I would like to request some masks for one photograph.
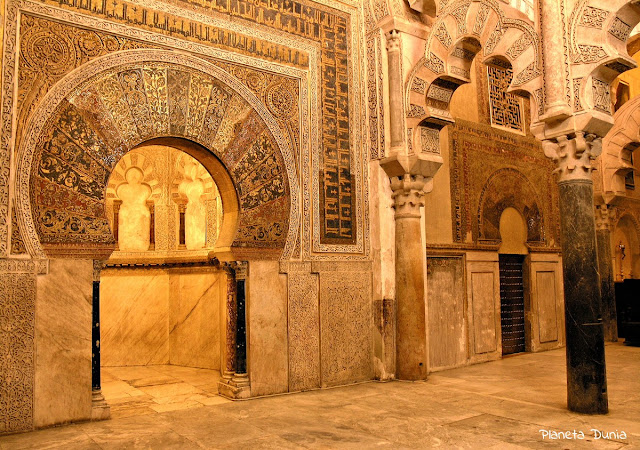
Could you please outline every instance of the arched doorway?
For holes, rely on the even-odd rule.
[[[91,337],[91,323],[99,323],[99,317],[91,318],[91,289],[94,297],[93,310],[96,315],[102,264],[114,252],[115,244],[106,209],[107,184],[116,164],[131,150],[146,144],[167,145],[186,152],[200,163],[215,178],[225,214],[211,256],[220,261],[242,261],[280,258],[293,252],[299,221],[299,193],[294,156],[290,145],[267,108],[243,83],[215,65],[190,55],[154,50],[133,50],[99,58],[82,66],[57,83],[46,95],[31,116],[17,151],[16,209],[26,248],[31,257],[50,260],[51,274],[62,271],[84,285],[83,291],[61,284],[59,295],[71,297],[82,309],[68,303],[60,304],[56,314],[73,309],[74,321],[81,324],[76,332],[78,345],[60,373],[73,373],[65,387],[50,395],[62,404],[69,397],[78,408],[64,421],[87,417],[86,407],[91,405],[91,370],[87,370],[86,359],[91,359],[91,349],[79,344],[100,341]],[[226,314],[239,322],[226,330],[226,349],[233,349],[235,330],[245,328],[238,299],[238,315]],[[43,316],[53,308],[45,297],[38,297],[36,308]],[[49,425],[47,417],[35,421],[40,426]],[[38,365],[35,377],[46,378]],[[45,408],[35,405],[36,415]],[[86,306],[86,290],[89,298],[89,310]],[[132,175],[134,185],[139,176]]]
[[[218,402],[218,383],[224,362],[226,301],[227,290],[226,273],[218,266],[211,266],[207,255],[214,250],[224,216],[220,194],[215,180],[199,162],[185,152],[168,145],[142,144],[125,155],[116,165],[107,185],[106,212],[115,240],[116,250],[112,253],[100,275],[101,369],[101,388],[106,401],[111,407],[111,417],[119,417],[208,405]]]
[[[526,347],[525,323],[524,261],[529,249],[525,245],[527,238],[527,229],[524,218],[514,207],[506,207],[499,218],[499,229],[501,240],[499,251],[499,262],[500,280],[502,355],[524,352]]]

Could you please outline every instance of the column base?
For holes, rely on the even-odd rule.
[[[250,398],[250,382],[247,374],[234,374],[233,378],[229,379],[223,377],[218,384],[218,393],[222,396],[234,400]]]
[[[91,420],[94,421],[107,420],[111,418],[110,412],[110,408],[100,390],[93,390],[92,393],[92,401]]]

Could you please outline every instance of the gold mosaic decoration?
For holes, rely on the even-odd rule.
[[[152,2],[88,0],[82,3],[72,0],[45,0],[45,3],[97,16],[143,29],[223,48],[231,49],[236,52],[298,67],[308,67],[309,55],[291,48],[260,39],[255,31],[243,33],[192,21],[184,17],[185,11],[210,15],[216,14],[240,20],[254,27],[258,25],[312,41],[320,46],[321,120],[322,124],[321,145],[321,170],[319,175],[320,197],[320,244],[351,245],[356,244],[356,190],[354,185],[355,171],[351,148],[351,137],[349,129],[350,104],[349,89],[350,70],[349,61],[350,23],[348,14],[310,1],[226,0],[201,1],[197,0],[176,0],[169,5],[163,2]],[[285,93],[279,102],[287,98]]]
[[[168,135],[188,138],[213,151],[228,169],[237,188],[240,202],[240,231],[234,245],[244,247],[283,248],[288,228],[289,206],[289,189],[283,160],[271,135],[262,119],[243,98],[221,81],[199,71],[171,64],[158,62],[124,67],[101,74],[60,103],[40,137],[31,178],[31,197],[34,201],[33,212],[40,241],[45,245],[93,243],[97,245],[110,245],[113,240],[104,209],[105,188],[116,162],[132,147],[147,140]]]

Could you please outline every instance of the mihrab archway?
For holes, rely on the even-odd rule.
[[[237,260],[248,253],[256,257],[275,258],[292,251],[293,242],[291,230],[296,230],[298,222],[297,182],[292,151],[268,110],[244,85],[220,68],[193,56],[156,50],[132,50],[97,59],[71,73],[52,88],[33,115],[19,151],[17,206],[28,252],[35,256],[105,259],[113,249],[113,238],[104,212],[104,198],[109,175],[120,158],[129,150],[143,143],[150,142],[173,146],[188,153],[202,163],[213,176],[219,187],[225,214],[216,249],[229,250]]]

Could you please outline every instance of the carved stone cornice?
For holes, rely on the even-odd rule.
[[[592,181],[592,172],[595,168],[592,162],[602,152],[602,139],[594,134],[586,134],[578,130],[573,137],[562,135],[554,139],[547,139],[542,141],[542,145],[545,155],[555,161],[558,167],[553,171],[559,175],[558,182],[579,181]]]
[[[394,201],[395,219],[404,218],[421,218],[420,210],[425,204],[424,195],[425,197],[425,188],[429,181],[424,177],[420,175],[415,175],[405,174],[403,177],[391,177],[391,188],[393,192],[392,197]]]

